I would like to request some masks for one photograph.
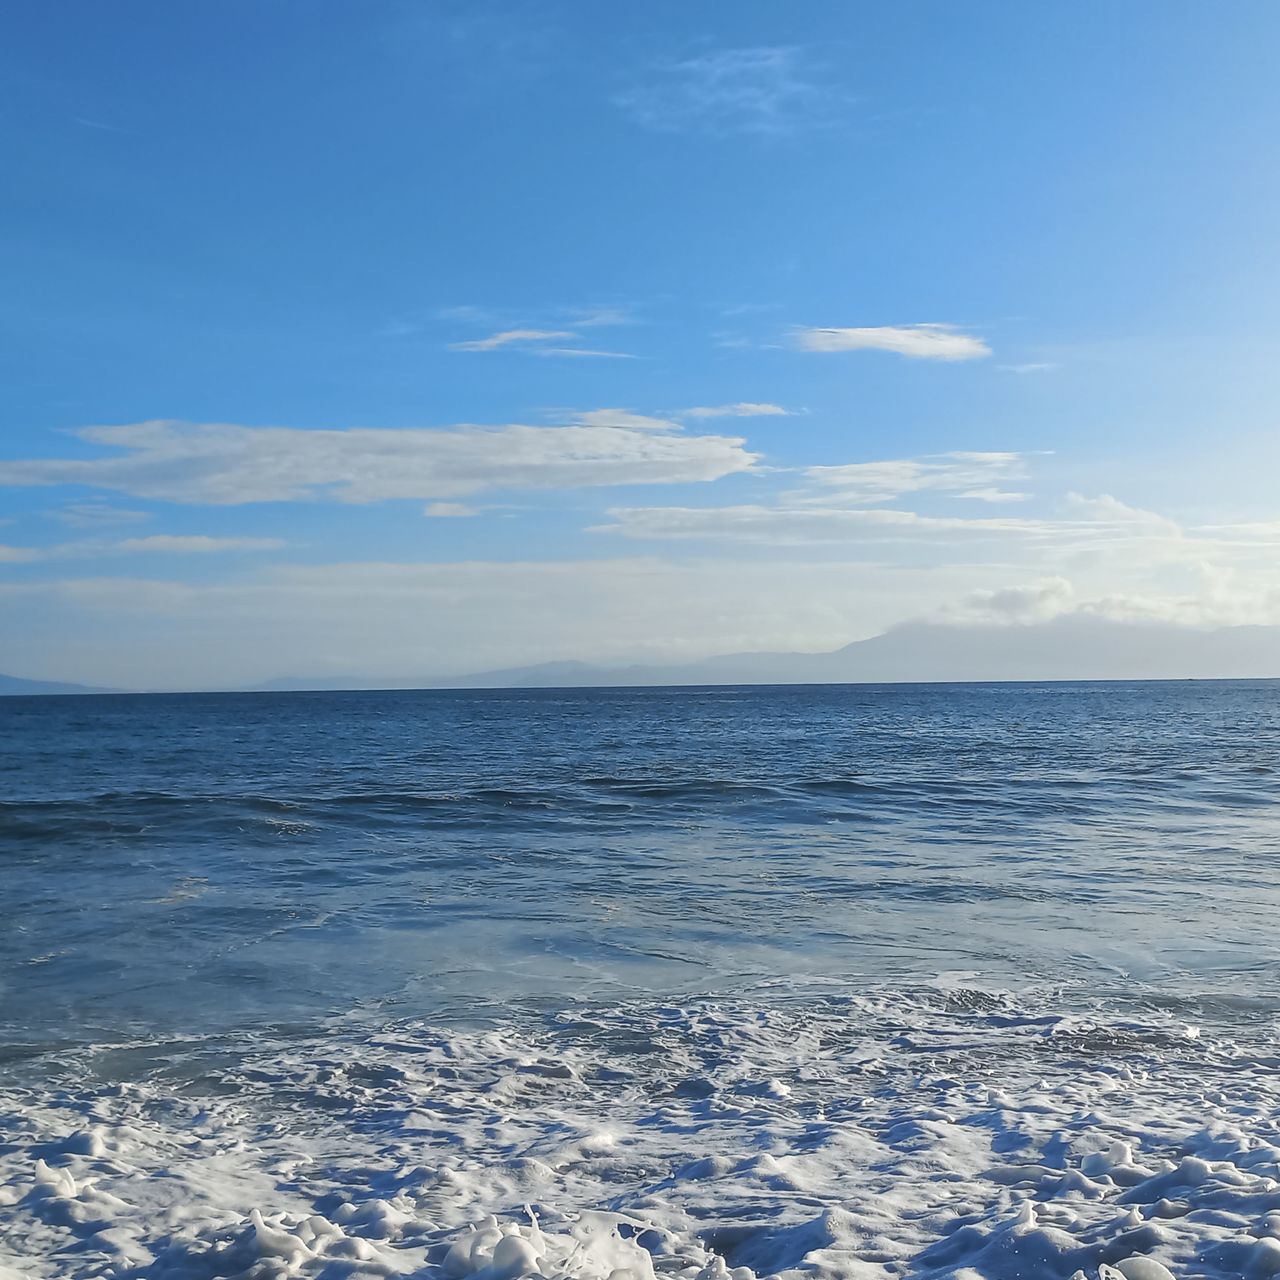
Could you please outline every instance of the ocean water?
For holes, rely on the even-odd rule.
[[[751,1280],[756,1276],[1148,1279],[1280,1275],[1280,683],[1163,683],[12,698],[0,700],[0,1277],[566,1276],[581,1280]]]

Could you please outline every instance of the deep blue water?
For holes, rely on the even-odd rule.
[[[352,693],[15,698],[0,701],[0,1031],[11,1048],[280,1026],[336,1014],[473,1018],[516,1007],[790,988],[856,988],[872,983],[1061,984],[1068,989],[1274,1008],[1280,989],[1280,683],[1191,683]]]

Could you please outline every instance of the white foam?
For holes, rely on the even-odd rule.
[[[912,1002],[890,997],[825,1002],[807,1009],[720,1007],[626,1009],[580,1016],[537,1030],[448,1033],[406,1025],[363,1036],[346,1023],[329,1038],[261,1049],[205,1085],[183,1089],[155,1082],[13,1088],[1,1101],[8,1145],[0,1154],[0,1280],[134,1274],[163,1280],[412,1275],[510,1280],[525,1276],[582,1280],[748,1280],[772,1274],[867,1280],[909,1275],[919,1280],[1146,1280],[1280,1275],[1280,1083],[1228,1040],[1187,1037],[1181,1024],[1025,1015],[996,997],[950,990]]]

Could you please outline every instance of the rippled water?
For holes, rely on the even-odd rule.
[[[1265,1214],[1273,1211],[1280,1271],[1280,1152],[1273,1087],[1280,991],[1280,683],[1214,683],[166,696],[0,700],[0,1130],[0,1259],[33,1274],[268,1275],[415,1272],[502,1270],[480,1220],[524,1243],[504,1253],[547,1275],[756,1274],[1061,1276],[1151,1254],[1186,1275],[1267,1274]]]
[[[886,981],[971,971],[987,982],[1061,981],[1112,990],[1135,978],[1156,989],[1267,997],[1278,987],[1280,684],[1164,684],[347,694],[21,699],[0,703],[0,820],[5,888],[4,1017],[11,1035],[41,1040],[127,1028],[160,1035],[295,1020],[379,1002],[427,1016],[532,995],[555,999],[732,990],[780,975]]]

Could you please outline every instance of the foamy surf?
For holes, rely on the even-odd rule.
[[[745,1280],[772,1275],[844,1278],[1153,1280],[1280,1275],[1280,1083],[1262,1031],[1255,1042],[1196,1028],[1167,1013],[1073,1015],[1032,1002],[960,989],[770,1006],[708,1002],[580,1010],[498,1029],[458,1031],[401,1023],[370,1032],[342,1022],[322,1037],[267,1043],[228,1067],[206,1050],[168,1063],[137,1080],[88,1084],[118,1047],[41,1064],[50,1081],[6,1090],[0,1174],[0,1262],[12,1277],[97,1276],[173,1278],[415,1275],[500,1280],[539,1276],[592,1280]]]

